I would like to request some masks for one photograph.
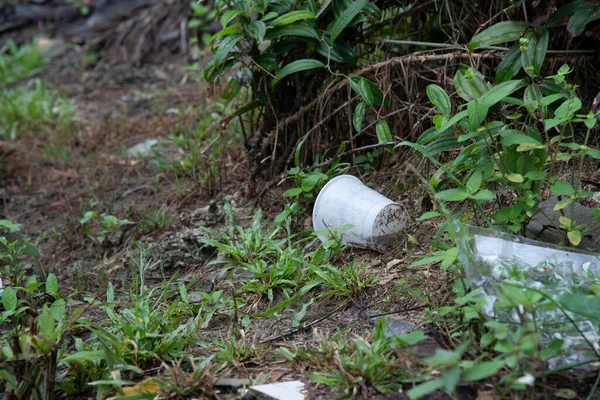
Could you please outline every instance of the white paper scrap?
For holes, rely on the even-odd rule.
[[[278,400],[304,400],[306,396],[301,392],[304,388],[304,383],[300,381],[290,381],[286,382],[283,382],[253,386],[250,387],[251,390]]]

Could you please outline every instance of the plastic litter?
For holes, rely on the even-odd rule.
[[[460,259],[472,288],[481,288],[487,303],[484,312],[488,318],[510,325],[521,324],[516,308],[495,307],[500,286],[506,284],[542,292],[552,300],[557,300],[561,295],[569,293],[580,294],[587,294],[593,284],[600,284],[600,255],[571,249],[562,249],[553,245],[493,230],[453,223],[456,234],[456,240]],[[526,314],[528,320],[535,320],[537,328],[542,332],[542,346],[547,346],[555,339],[562,340],[562,355],[548,360],[548,366],[552,369],[590,360],[594,357],[588,341],[595,347],[596,351],[600,350],[600,329],[595,323],[569,311],[563,312],[551,301],[543,298],[548,307],[537,307],[536,315]],[[527,313],[525,309],[519,308],[520,314]]]
[[[305,396],[302,392],[304,388],[304,383],[300,381],[291,381],[287,382],[283,382],[253,386],[249,388],[251,392],[266,396],[271,399],[284,400],[304,400]]]
[[[350,175],[341,175],[329,181],[320,192],[316,200],[313,212],[313,227],[315,231],[336,231],[345,226],[351,225],[350,229],[342,231],[342,240],[344,244],[375,249],[381,251],[385,251],[393,245],[399,234],[404,230],[408,221],[407,215],[401,207],[389,199],[364,185],[358,178]],[[317,236],[324,242],[328,237],[328,233],[322,233]]]

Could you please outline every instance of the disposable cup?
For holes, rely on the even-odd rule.
[[[341,233],[341,239],[344,244],[384,251],[390,248],[407,225],[408,218],[404,210],[396,203],[366,186],[356,177],[349,175],[341,175],[329,181],[320,192],[316,200],[313,212],[313,227],[315,231],[322,231],[317,235],[323,242],[330,236],[330,232],[334,232],[347,225],[352,226]]]

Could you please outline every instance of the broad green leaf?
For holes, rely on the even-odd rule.
[[[459,142],[457,137],[452,136],[447,137],[442,137],[433,141],[425,146],[424,150],[426,151],[428,155],[432,156],[455,148],[461,147],[462,143]]]
[[[555,111],[555,115],[557,119],[568,119],[572,118],[577,111],[582,108],[582,103],[580,99],[576,97],[569,99],[562,103]]]
[[[550,189],[553,194],[557,196],[564,195],[569,196],[574,195],[575,191],[572,185],[568,182],[563,180],[559,180],[550,186]]]
[[[480,170],[476,170],[471,176],[467,182],[466,185],[466,189],[469,194],[473,194],[479,190],[483,181],[483,176],[481,171]]]
[[[496,24],[486,29],[473,37],[468,46],[470,52],[481,47],[494,45],[502,43],[514,41],[519,39],[528,26],[527,22],[515,21],[505,21]]]
[[[61,362],[80,361],[78,362],[93,361],[102,361],[106,359],[105,350],[94,350],[92,351],[80,351],[69,355],[65,357],[60,360]]]
[[[49,273],[46,282],[46,291],[52,295],[56,295],[58,291],[58,281],[56,275],[52,273]]]
[[[541,66],[545,58],[548,47],[549,37],[548,30],[543,27],[539,27],[536,32],[531,32],[528,36],[529,42],[526,51],[522,52],[521,59],[523,67],[528,74],[532,76],[539,76],[541,71]]]
[[[247,28],[250,34],[253,38],[257,40],[258,43],[262,43],[263,40],[265,36],[266,30],[266,26],[264,22],[256,20],[249,24]]]
[[[572,245],[576,246],[579,245],[582,239],[582,235],[580,231],[578,230],[572,230],[567,232],[567,237]]]
[[[318,41],[316,47],[316,51],[324,57],[333,61],[348,63],[356,66],[357,57],[354,51],[350,45],[344,40],[338,39],[331,48],[322,41]]]
[[[350,79],[350,84],[352,89],[361,96],[362,100],[369,106],[389,106],[389,101],[383,98],[383,94],[377,85],[369,80],[365,78],[361,77],[354,77]]]
[[[494,193],[487,189],[485,189],[478,192],[473,195],[469,196],[472,200],[486,202],[492,200],[494,197]]]
[[[565,199],[558,201],[554,207],[554,210],[557,211],[562,209],[566,207],[570,204],[573,203],[574,199],[570,197],[565,198]]]
[[[517,90],[524,86],[524,82],[521,80],[511,80],[499,84],[491,88],[486,92],[478,99],[489,107],[491,107],[494,105],[504,99]]]
[[[474,99],[467,104],[467,110],[469,118],[469,124],[472,130],[477,130],[481,125],[487,116],[490,107],[480,100]]]
[[[15,311],[17,307],[18,303],[16,292],[12,287],[8,286],[3,289],[2,296],[2,304],[5,310],[10,311]]]
[[[314,13],[304,10],[298,10],[296,11],[292,11],[286,14],[280,16],[271,22],[270,26],[275,27],[286,25],[290,24],[297,21],[307,19],[314,19],[315,17]]]
[[[544,171],[530,171],[523,176],[531,180],[544,180],[546,177],[546,172]]]
[[[362,102],[360,102],[356,107],[354,111],[353,118],[353,125],[356,131],[360,133],[362,126],[362,122],[363,122],[366,110],[366,103]]]
[[[495,80],[497,84],[507,81],[513,78],[520,70],[522,66],[521,59],[521,52],[518,45],[513,45],[508,51],[500,63],[497,68],[496,76]]]
[[[233,48],[237,43],[242,36],[241,34],[232,34],[232,35],[225,37],[221,43],[220,43],[216,53],[213,60],[215,65],[221,64],[223,60],[225,60],[228,55]]]
[[[312,191],[317,184],[321,181],[327,179],[327,175],[317,172],[313,172],[303,178],[301,183],[302,189],[304,192],[308,192]]]
[[[428,337],[423,331],[420,330],[396,335],[395,334],[393,339],[396,344],[403,345],[413,345],[417,343],[427,339]]]
[[[472,382],[484,379],[494,375],[504,366],[504,361],[500,360],[494,360],[492,361],[488,361],[478,362],[470,368],[466,369],[463,373],[461,377],[462,381],[468,382]]]
[[[227,26],[235,17],[244,12],[243,10],[229,10],[222,15],[221,20],[221,24],[224,30]]]
[[[507,130],[499,132],[502,137],[502,144],[508,147],[517,144],[521,145],[522,144],[530,144],[538,146],[541,146],[541,148],[545,148],[542,143],[538,141],[534,138],[525,134],[520,131],[516,130]]]
[[[515,173],[508,173],[504,175],[507,180],[514,183],[521,183],[524,181],[524,177],[522,175]]]
[[[61,321],[64,317],[66,313],[66,303],[64,299],[57,299],[51,304],[50,308],[50,312],[55,321]]]
[[[420,216],[417,220],[420,221],[422,221],[433,218],[440,217],[442,214],[438,212],[434,211],[429,211]]]
[[[600,310],[600,296],[594,294],[586,295],[567,293],[560,296],[558,300],[561,305],[568,310],[578,315],[582,316],[595,322],[600,324],[600,313],[597,311]]]
[[[265,35],[265,40],[273,40],[280,37],[289,35],[290,36],[296,36],[309,38],[319,40],[319,36],[316,31],[314,27],[304,24],[299,23],[297,24],[292,24],[274,28],[267,31]]]
[[[408,391],[407,394],[410,399],[418,399],[436,391],[444,387],[444,381],[441,379],[434,379],[420,384],[413,388]]]
[[[479,72],[469,68],[463,68],[455,74],[454,84],[457,94],[464,99],[468,101],[478,98],[484,93],[488,91],[488,87],[483,80],[484,78]]]
[[[600,8],[598,5],[586,4],[579,7],[571,17],[568,22],[567,28],[569,32],[576,36],[580,35],[584,31],[587,24],[600,18]]]
[[[340,15],[335,21],[331,29],[330,43],[334,43],[336,39],[341,33],[360,12],[363,8],[368,2],[368,0],[357,0],[343,11]]]
[[[222,30],[214,35],[209,39],[208,44],[211,45],[217,38],[225,36],[229,36],[229,35],[241,33],[243,31],[241,23],[236,23]]]
[[[458,188],[450,189],[434,194],[434,197],[440,200],[449,201],[463,201],[469,197],[469,193],[462,189]]]
[[[439,86],[434,84],[429,84],[426,89],[427,95],[429,99],[436,108],[444,115],[449,115],[451,110],[451,104],[450,99],[448,95],[444,89]]]
[[[392,142],[393,138],[391,132],[387,123],[385,120],[380,120],[376,125],[376,132],[379,143],[385,143]]]
[[[282,196],[285,197],[293,197],[298,195],[302,193],[303,192],[302,188],[292,188],[284,192]]]
[[[42,311],[37,318],[37,323],[39,331],[45,335],[50,337],[54,332],[55,325],[55,321],[53,317],[47,307],[48,306],[44,306]]]
[[[311,59],[301,59],[288,64],[279,71],[276,77],[276,80],[279,80],[284,77],[293,73],[317,68],[321,68],[326,65],[322,62],[317,60]]]

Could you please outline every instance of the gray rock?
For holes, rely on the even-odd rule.
[[[159,143],[158,139],[149,139],[145,141],[137,144],[128,149],[126,152],[127,157],[132,158],[141,158],[146,157],[152,154],[152,148]]]
[[[564,215],[572,219],[574,224],[590,224],[594,222],[594,213],[587,207],[579,203],[575,203],[573,211],[573,215],[571,215],[571,205],[564,209],[555,211],[554,207],[558,201],[558,196],[552,196],[538,205],[540,209],[534,216],[526,227],[526,236],[529,238],[552,244],[567,243],[566,232],[560,228],[559,218]],[[584,236],[579,248],[596,251],[600,251],[600,227]]]

